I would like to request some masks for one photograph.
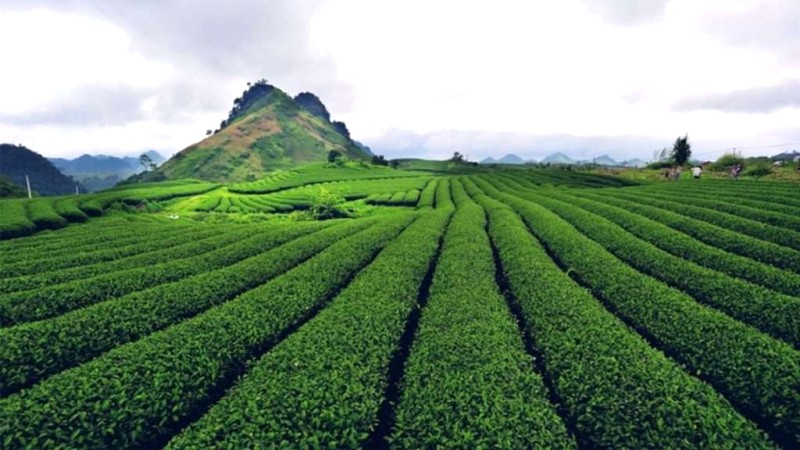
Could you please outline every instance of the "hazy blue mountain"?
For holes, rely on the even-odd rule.
[[[562,153],[555,153],[548,156],[541,161],[542,163],[559,164],[573,164],[577,162],[577,161]]]
[[[647,162],[643,160],[636,158],[634,159],[628,160],[623,162],[622,165],[629,167],[641,168],[646,166]]]
[[[498,162],[492,157],[487,157],[485,158],[478,163],[482,164],[494,164]]]
[[[88,191],[93,192],[114,186],[118,182],[145,169],[140,163],[139,156],[131,156],[119,157],[107,155],[94,155],[84,154],[74,159],[56,158],[50,158],[51,162],[64,173],[71,176],[81,182]],[[154,150],[144,152],[157,166],[166,160],[161,154]]]
[[[524,160],[520,157],[516,155],[512,154],[507,154],[497,160],[497,163],[504,164],[524,164]]]
[[[592,162],[595,164],[599,165],[608,166],[615,166],[620,165],[619,163],[607,155],[605,154],[598,157],[594,158]]]

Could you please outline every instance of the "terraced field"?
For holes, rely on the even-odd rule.
[[[0,202],[0,448],[586,448],[798,448],[800,441],[800,204],[797,185],[770,182],[692,181],[635,186],[613,178],[556,170],[514,170],[465,176],[353,174],[340,178],[314,169],[239,186],[179,183],[110,191],[96,196]],[[353,219],[302,221],[279,219],[283,212],[306,208],[321,187],[381,211]],[[115,202],[144,202],[164,202],[162,211],[113,213]],[[247,223],[204,220],[219,214],[264,216]],[[165,218],[179,210],[187,217]]]

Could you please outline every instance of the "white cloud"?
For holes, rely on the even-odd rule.
[[[451,0],[427,1],[308,0],[279,2],[188,0],[139,1],[107,0],[7,0],[0,9],[0,57],[17,70],[0,71],[0,141],[18,141],[46,154],[104,148],[108,152],[127,152],[149,147],[179,149],[202,137],[204,130],[217,126],[246,82],[263,77],[292,94],[307,90],[319,95],[335,119],[346,121],[353,135],[379,151],[429,151],[430,156],[451,154],[464,136],[478,137],[487,151],[535,143],[558,146],[551,136],[574,136],[573,142],[600,150],[616,137],[629,149],[663,142],[665,146],[687,131],[700,147],[757,146],[778,142],[800,119],[800,112],[793,101],[779,108],[781,92],[796,98],[792,81],[800,78],[800,65],[796,58],[800,34],[792,19],[798,11],[796,3],[778,0],[650,0],[633,3],[621,0],[564,0],[557,2]],[[678,108],[674,105],[729,105],[737,92],[736,108]],[[765,86],[789,86],[779,92],[762,92]]]
[[[113,84],[134,87],[153,87],[168,80],[173,74],[173,69],[167,65],[145,59],[131,50],[130,38],[125,31],[107,22],[81,15],[58,13],[40,9],[31,11],[3,13],[0,18],[0,59],[7,62],[4,66],[0,88],[0,111],[7,114],[14,114],[37,109],[49,103],[56,97],[67,95],[72,91],[93,84]]]

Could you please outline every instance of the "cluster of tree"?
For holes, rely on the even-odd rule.
[[[463,164],[467,165],[478,166],[478,162],[473,162],[466,160],[465,156],[459,152],[457,150],[453,155],[448,161],[457,164]]]
[[[688,140],[688,133],[684,136],[676,139],[671,150],[665,147],[660,150],[655,151],[653,155],[655,161],[646,166],[651,169],[660,169],[677,165],[681,166],[686,164],[691,156],[691,145]]]
[[[207,130],[205,135],[215,134],[246,112],[251,106],[274,90],[274,86],[270,85],[267,80],[263,78],[253,83],[247,82],[248,89],[242,92],[242,96],[234,99],[234,105],[230,112],[226,120],[221,121],[220,126],[217,130]]]
[[[391,160],[387,160],[383,155],[373,155],[370,160],[372,165],[384,166],[388,166],[396,169],[399,165],[399,161],[395,159]],[[340,166],[345,164],[347,161],[347,157],[337,150],[330,150],[328,154],[327,159],[328,163],[336,164]]]
[[[347,139],[349,140],[351,139],[349,130],[348,129],[345,123],[341,121],[332,121],[331,124],[337,132]]]
[[[139,156],[139,162],[145,172],[154,170],[157,168],[157,164],[153,161],[151,157],[145,153],[144,153]]]

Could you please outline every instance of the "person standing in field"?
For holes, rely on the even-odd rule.
[[[681,168],[680,166],[676,166],[675,171],[675,181],[677,181],[680,179],[681,173]]]
[[[703,171],[701,167],[700,166],[696,166],[691,169],[692,170],[693,178],[695,179],[699,179]]]

